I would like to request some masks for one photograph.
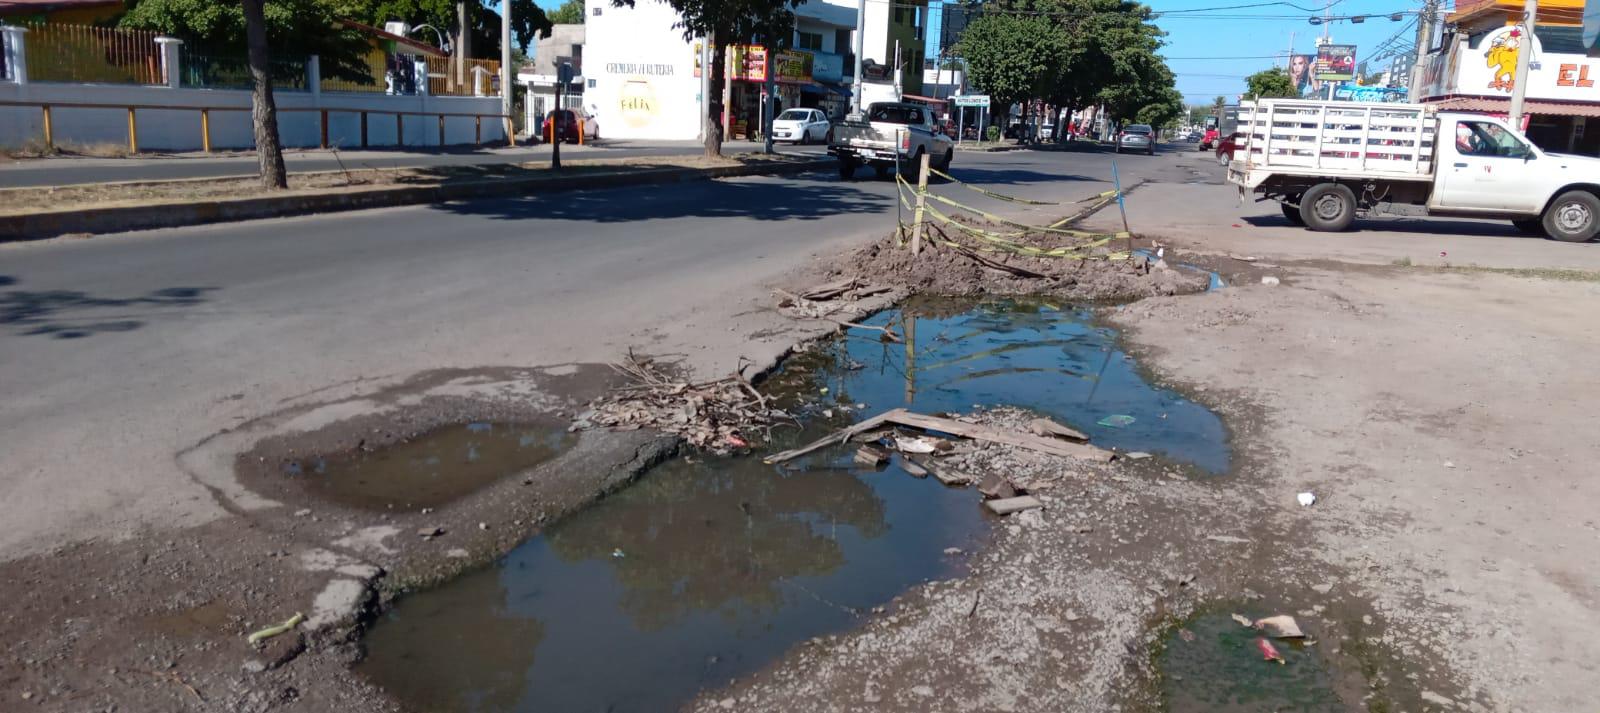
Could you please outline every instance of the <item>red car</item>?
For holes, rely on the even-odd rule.
[[[541,128],[540,136],[543,141],[564,141],[570,143],[582,143],[582,127],[575,113],[571,109],[550,110]],[[555,132],[552,134],[552,122],[555,126]]]
[[[1217,143],[1215,154],[1217,160],[1220,165],[1225,166],[1233,160],[1240,134],[1236,132],[1229,135]]]
[[[1219,134],[1218,129],[1213,127],[1206,129],[1198,146],[1197,150],[1202,151],[1211,149],[1217,145]]]

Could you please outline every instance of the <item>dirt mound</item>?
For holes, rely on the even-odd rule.
[[[904,287],[916,293],[961,296],[985,294],[1008,295],[1054,295],[1073,299],[1118,301],[1202,291],[1208,282],[1203,274],[1171,269],[1160,263],[1151,263],[1139,256],[1115,259],[1106,247],[1094,248],[1087,259],[1030,256],[1008,251],[985,251],[930,241],[917,257],[890,236],[841,258],[835,270],[842,274],[854,275],[874,283]],[[1019,244],[1049,249],[1064,244],[1063,236],[1031,233],[1017,240]],[[979,241],[960,241],[965,246]]]

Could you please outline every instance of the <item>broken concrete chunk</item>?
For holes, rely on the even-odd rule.
[[[1239,614],[1235,613],[1230,615],[1233,620],[1243,626],[1247,627],[1254,628],[1254,622],[1250,619]]]
[[[1006,515],[1014,513],[1044,507],[1038,499],[1031,496],[1018,496],[1009,498],[990,500],[985,503],[989,510],[997,515]]]
[[[1268,286],[1280,285],[1280,280],[1278,277],[1269,275],[1261,277],[1261,284]]]
[[[1045,418],[1036,418],[1029,422],[1028,427],[1029,431],[1036,435],[1063,438],[1083,442],[1089,441],[1088,436],[1076,430]]]
[[[901,467],[908,474],[920,478],[924,478],[929,475],[929,471],[916,463],[907,460],[901,462]]]
[[[445,530],[439,527],[422,527],[417,530],[418,537],[428,538],[440,536],[444,534]]]
[[[1254,627],[1261,630],[1274,638],[1303,638],[1304,634],[1293,617],[1288,615],[1278,615],[1254,621]]]
[[[1003,499],[1016,497],[1018,493],[1015,487],[1006,476],[991,472],[984,476],[978,487],[979,493],[986,498],[993,499]]]

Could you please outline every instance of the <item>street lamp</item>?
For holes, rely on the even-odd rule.
[[[425,28],[433,31],[436,36],[437,47],[442,50],[448,52],[449,50],[446,44],[441,31],[434,27],[428,24],[422,24],[411,28],[411,33]]]

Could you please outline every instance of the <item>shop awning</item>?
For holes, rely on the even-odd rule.
[[[847,98],[852,95],[850,90],[837,86],[811,83],[802,85],[800,89],[801,93],[820,94],[825,94],[832,93]]]
[[[1573,103],[1537,100],[1524,100],[1524,114],[1534,115],[1600,117],[1600,103]],[[1510,101],[1505,98],[1475,97],[1454,97],[1432,103],[1441,110],[1504,114],[1509,113]]]

